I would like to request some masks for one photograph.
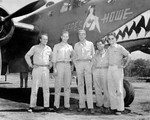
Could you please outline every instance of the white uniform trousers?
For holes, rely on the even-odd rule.
[[[86,96],[87,99],[87,105],[89,109],[92,109],[93,107],[93,99],[92,92],[93,94],[92,90],[93,92],[92,87],[92,79],[91,66],[91,62],[89,61],[77,61],[76,66],[77,76],[78,80],[78,84],[79,100],[79,107],[81,108],[85,108],[85,97]],[[84,80],[85,78],[86,93],[87,94],[85,95],[84,90]]]
[[[42,82],[43,91],[44,101],[44,107],[49,107],[49,96],[50,98],[49,93],[49,71],[48,67],[42,67],[44,66],[40,67],[40,66],[38,67],[33,69],[32,74],[32,81],[33,79],[32,83],[31,96],[30,103],[30,107],[34,107],[36,106],[37,98],[37,94],[40,82]]]
[[[56,77],[55,80],[55,97],[54,106],[57,108],[61,107],[60,106],[60,95],[62,84],[64,85],[64,106],[67,108],[71,107],[70,106],[70,90],[71,78],[72,80],[71,75],[71,67],[70,63],[56,63],[56,67],[57,71],[58,72]]]
[[[123,111],[124,109],[124,104],[123,89],[123,79],[124,75],[123,72],[123,68],[119,68],[118,66],[109,66],[108,71],[108,89],[110,97],[110,101],[111,109],[117,109],[119,111]]]
[[[103,106],[108,108],[109,106],[110,108],[110,104],[108,91],[108,87],[107,74],[108,68],[102,68],[98,69],[95,69],[93,72],[93,78],[95,90],[96,99],[96,103],[98,107],[99,107]]]

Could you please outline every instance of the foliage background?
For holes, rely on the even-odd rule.
[[[125,75],[125,76],[132,77],[136,76],[139,77],[150,77],[150,60],[148,59],[149,60],[143,59],[137,59],[135,60],[131,60],[127,67],[126,67],[124,71]]]

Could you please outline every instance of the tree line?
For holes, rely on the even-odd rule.
[[[142,59],[137,59],[135,60],[131,60],[127,67],[126,67],[124,71],[125,75],[126,76],[131,77],[135,76],[142,77],[150,77],[150,60]]]

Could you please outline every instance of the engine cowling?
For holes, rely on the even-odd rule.
[[[0,22],[0,46],[2,46],[7,43],[8,43],[12,36],[14,32],[15,27],[12,20],[8,20],[8,21],[3,22],[5,23]],[[9,14],[4,8],[0,7],[0,20],[1,22],[4,18],[5,17],[9,15]]]

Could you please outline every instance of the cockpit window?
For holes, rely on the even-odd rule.
[[[69,1],[65,1],[62,6],[60,10],[61,13],[63,13],[67,11],[72,9],[71,2],[71,0],[67,0]]]
[[[69,1],[65,1],[62,6],[60,10],[61,13],[63,13],[67,11],[72,10],[74,8],[83,6],[85,4],[91,0],[67,0]]]
[[[47,3],[46,6],[47,7],[48,7],[54,4],[54,3],[55,2],[51,1]]]
[[[79,7],[84,5],[85,4],[91,0],[73,0],[73,8]]]
[[[109,3],[112,3],[116,1],[117,0],[106,0],[108,4]]]

